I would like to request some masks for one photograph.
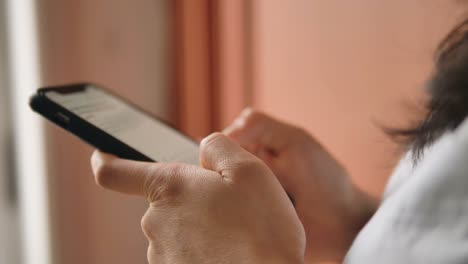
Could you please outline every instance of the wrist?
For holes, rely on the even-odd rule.
[[[353,228],[358,232],[364,227],[376,211],[380,203],[378,199],[373,197],[367,193],[355,186],[354,197],[350,206],[350,211],[353,216],[354,221],[353,222]]]
[[[353,185],[353,189],[349,204],[348,203],[347,209],[341,216],[343,219],[340,240],[338,240],[334,249],[335,260],[342,261],[347,253],[352,244],[359,233],[370,220],[378,208],[380,201],[376,198],[373,197],[356,186]]]
[[[306,262],[337,261],[341,262],[344,258],[354,240],[357,235],[366,224],[375,212],[379,204],[378,200],[369,195],[350,183],[346,188],[341,189],[341,198],[328,203],[302,197],[296,205],[296,209],[303,224],[308,238],[316,238],[307,241],[307,254],[305,258]]]

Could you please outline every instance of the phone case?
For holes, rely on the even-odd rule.
[[[84,141],[102,151],[108,153],[115,155],[121,158],[142,161],[155,161],[141,153],[90,123],[69,111],[46,97],[44,93],[51,90],[64,89],[70,89],[71,92],[74,89],[83,89],[90,84],[75,84],[66,86],[56,87],[40,88],[30,99],[29,105],[33,110],[52,122],[64,129],[70,132]],[[98,85],[94,85],[97,87],[102,87]]]

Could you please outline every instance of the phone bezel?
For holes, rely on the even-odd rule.
[[[30,107],[35,111],[43,116],[50,121],[62,128],[73,134],[85,142],[102,151],[108,153],[115,155],[121,158],[141,161],[156,162],[156,161],[136,150],[129,145],[123,142],[70,111],[64,107],[53,101],[46,96],[46,92],[54,91],[60,93],[75,93],[83,90],[91,86],[119,99],[138,111],[159,122],[163,123],[184,137],[195,143],[195,140],[181,132],[166,121],[145,110],[132,102],[98,84],[92,83],[77,83],[73,84],[39,88],[35,94],[30,99]],[[60,113],[64,114],[69,118],[68,123],[56,116]]]

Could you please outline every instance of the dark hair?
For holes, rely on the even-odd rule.
[[[415,161],[419,160],[423,153],[425,148],[430,145],[442,135],[446,132],[454,130],[461,124],[468,114],[468,18],[455,27],[445,38],[439,45],[435,54],[435,69],[433,74],[427,83],[427,88],[430,98],[426,105],[427,111],[425,118],[412,127],[404,129],[391,129],[387,131],[392,137],[403,141],[408,148],[413,151],[413,157]]]

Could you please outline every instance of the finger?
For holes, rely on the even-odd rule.
[[[185,175],[190,173],[194,166],[182,164],[155,163],[143,162],[121,159],[116,157],[99,151],[95,151],[92,156],[91,163],[96,182],[99,185],[107,189],[123,193],[135,195],[144,196],[151,200],[155,200],[162,190],[170,191],[177,189],[178,185],[184,184],[182,179]]]
[[[200,145],[200,157],[202,166],[207,169],[215,171],[221,174],[226,170],[231,170],[241,165],[254,161],[258,161],[255,157],[225,135],[221,133],[214,133],[203,139]]]
[[[256,156],[259,156],[257,155],[260,150],[261,150],[261,146],[257,144],[243,144],[245,145],[241,145],[244,149]]]
[[[132,161],[121,159],[109,154],[96,150],[91,157],[91,164],[96,183],[105,188],[124,193],[138,195],[144,195],[143,185],[145,181],[145,177],[148,164],[141,162]]]
[[[241,145],[260,144],[275,151],[280,151],[294,140],[301,136],[300,133],[300,129],[284,123],[270,117],[262,113],[247,107],[233,123],[222,132],[227,135],[241,144]]]

